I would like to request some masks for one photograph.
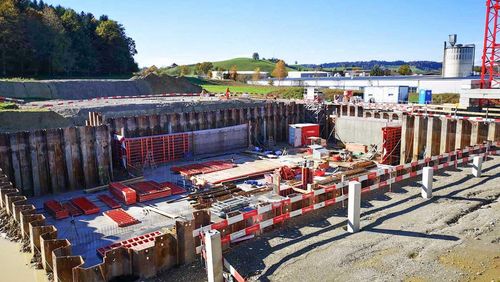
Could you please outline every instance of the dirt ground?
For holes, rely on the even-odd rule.
[[[368,201],[362,201],[361,233],[350,234],[345,231],[346,210],[332,210],[309,219],[306,223],[290,226],[235,247],[225,256],[238,271],[252,280],[265,281],[500,281],[500,156],[483,164],[483,177],[474,179],[470,173],[470,167],[448,170],[435,175],[433,199],[427,200],[421,199],[419,183],[409,182],[399,187],[392,186],[392,191]]]

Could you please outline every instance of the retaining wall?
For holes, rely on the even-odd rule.
[[[17,187],[21,187],[22,194],[28,196],[36,196],[54,193],[59,193],[107,184],[113,177],[113,171],[111,155],[111,136],[106,125],[94,127],[72,127],[12,133],[0,133],[0,167],[14,184]]]

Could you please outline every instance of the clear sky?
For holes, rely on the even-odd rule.
[[[377,60],[425,60],[442,61],[443,41],[447,40],[448,34],[457,33],[459,43],[476,44],[477,62],[482,51],[485,16],[485,0],[250,0],[45,0],[46,3],[73,8],[78,12],[84,11],[93,13],[96,17],[105,14],[123,24],[127,32],[136,42],[138,53],[135,57],[140,66],[180,64],[223,60],[235,57],[250,57],[253,52],[258,52],[261,57],[272,57],[283,58],[288,63],[322,63],[338,61]]]

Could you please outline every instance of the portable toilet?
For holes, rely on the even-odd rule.
[[[420,89],[419,94],[419,104],[431,104],[432,102],[432,90]]]

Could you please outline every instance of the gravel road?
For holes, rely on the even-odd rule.
[[[304,224],[299,224],[270,233],[235,247],[226,256],[233,266],[252,280],[269,281],[500,281],[500,158],[498,156],[483,164],[483,174],[481,178],[472,178],[469,167],[449,170],[435,174],[433,199],[423,200],[420,195],[420,185],[416,182],[409,182],[399,187],[392,186],[392,191],[368,201],[362,201],[361,233],[348,234],[345,229],[345,210],[333,210],[318,216]]]

